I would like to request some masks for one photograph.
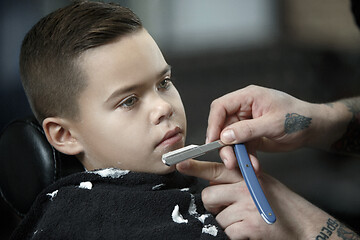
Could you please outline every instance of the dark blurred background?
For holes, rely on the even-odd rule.
[[[342,98],[360,95],[360,32],[354,23],[349,0],[180,0],[131,0],[117,2],[129,7],[140,16],[145,26],[158,43],[168,62],[172,66],[176,85],[182,96],[188,119],[188,143],[199,144],[204,143],[210,103],[216,98],[252,83],[284,91],[298,98],[316,103],[333,101]],[[304,149],[288,153],[258,153],[264,170],[280,180],[292,189],[313,203],[359,231],[360,227],[360,162],[358,158],[338,155],[312,149]],[[65,0],[50,1],[44,0],[2,0],[0,7],[0,130],[12,119],[25,116],[31,112],[24,94],[19,77],[18,61],[21,42],[25,34],[41,17],[58,8],[66,5],[71,1]],[[6,239],[18,220],[6,207],[4,203],[0,201],[0,214],[2,222],[0,233],[0,239]],[[216,161],[220,160],[215,152],[202,158]]]

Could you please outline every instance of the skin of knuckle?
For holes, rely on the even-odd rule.
[[[227,236],[231,239],[249,239],[243,236],[246,235],[243,228],[241,226],[242,223],[240,221],[239,223],[235,223],[231,225],[224,230]]]
[[[235,194],[242,194],[240,195],[244,197],[245,199],[245,196],[248,200],[251,199],[251,196],[249,191],[244,181],[241,182],[237,183],[235,188],[233,190]],[[251,203],[253,203],[252,201]]]
[[[214,181],[221,181],[221,180],[223,177],[224,172],[223,169],[222,164],[214,164],[212,170],[212,175],[214,179]]]
[[[223,216],[225,215],[221,213],[223,212],[220,212],[216,215],[215,219],[219,224],[222,228],[226,228],[226,227],[224,224],[223,226],[224,220],[226,217],[227,216]]]
[[[212,192],[211,188],[205,188],[201,193],[201,197],[204,204],[204,205],[208,205],[206,206],[211,207],[210,204],[211,203],[214,196],[213,191]]]
[[[247,89],[249,92],[255,92],[260,90],[260,87],[256,85],[252,84],[248,86]]]
[[[236,216],[243,216],[246,211],[245,209],[244,211],[244,205],[242,204],[236,204],[236,207],[232,209],[232,214],[234,214]],[[239,221],[243,219],[238,219]]]
[[[225,147],[219,151],[219,156],[220,154],[221,159],[226,159],[231,161],[235,161],[236,163],[236,158],[231,147],[227,146]]]
[[[254,203],[250,197],[249,197],[244,205],[244,210],[245,208],[247,212],[255,216],[257,216],[259,214],[255,204]]]
[[[246,219],[241,222],[236,223],[231,225],[227,228],[226,227],[225,232],[230,238],[231,239],[267,239],[267,232],[262,230],[263,229],[258,222],[254,222],[253,219]]]
[[[267,235],[268,234],[267,231],[264,231],[264,224],[267,224],[261,219],[254,219],[254,218],[250,220],[247,225],[247,228],[251,230],[254,234],[252,239],[265,239],[265,238]],[[266,230],[266,225],[265,228]]]
[[[213,110],[217,108],[220,104],[221,99],[220,101],[220,99],[215,99],[215,101],[214,99],[210,105],[210,109]]]
[[[249,84],[251,85],[247,85],[249,86],[246,88],[251,89],[257,88],[257,86],[253,84]]]
[[[253,137],[254,133],[254,131],[251,125],[246,121],[244,121],[244,125],[245,125],[242,129],[242,133],[241,133],[244,138],[248,139]]]

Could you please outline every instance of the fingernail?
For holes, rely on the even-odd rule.
[[[235,135],[234,131],[230,129],[231,130],[227,130],[222,133],[222,140],[227,143],[230,143],[234,141],[235,139]]]
[[[206,137],[206,141],[205,142],[206,144],[209,143],[209,137]]]

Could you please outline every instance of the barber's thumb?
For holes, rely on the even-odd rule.
[[[264,123],[263,119],[257,118],[259,119],[254,119],[239,121],[232,124],[228,126],[223,130],[222,131],[220,137],[221,141],[226,144],[234,144],[248,142],[261,135],[264,134]],[[269,125],[269,123],[266,124]]]
[[[226,144],[233,144],[240,143],[237,141],[237,137],[236,137],[234,129],[230,128],[226,128],[228,129],[223,130],[220,137],[221,141]]]

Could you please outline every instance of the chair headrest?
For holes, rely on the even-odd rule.
[[[55,150],[49,143],[46,138],[42,128],[34,117],[31,116],[26,118],[13,121],[4,129],[0,135],[0,192],[6,203],[20,216],[24,216],[28,211],[36,197],[43,189],[60,178],[75,172],[83,171],[84,169],[79,161],[73,156],[67,156]]]

